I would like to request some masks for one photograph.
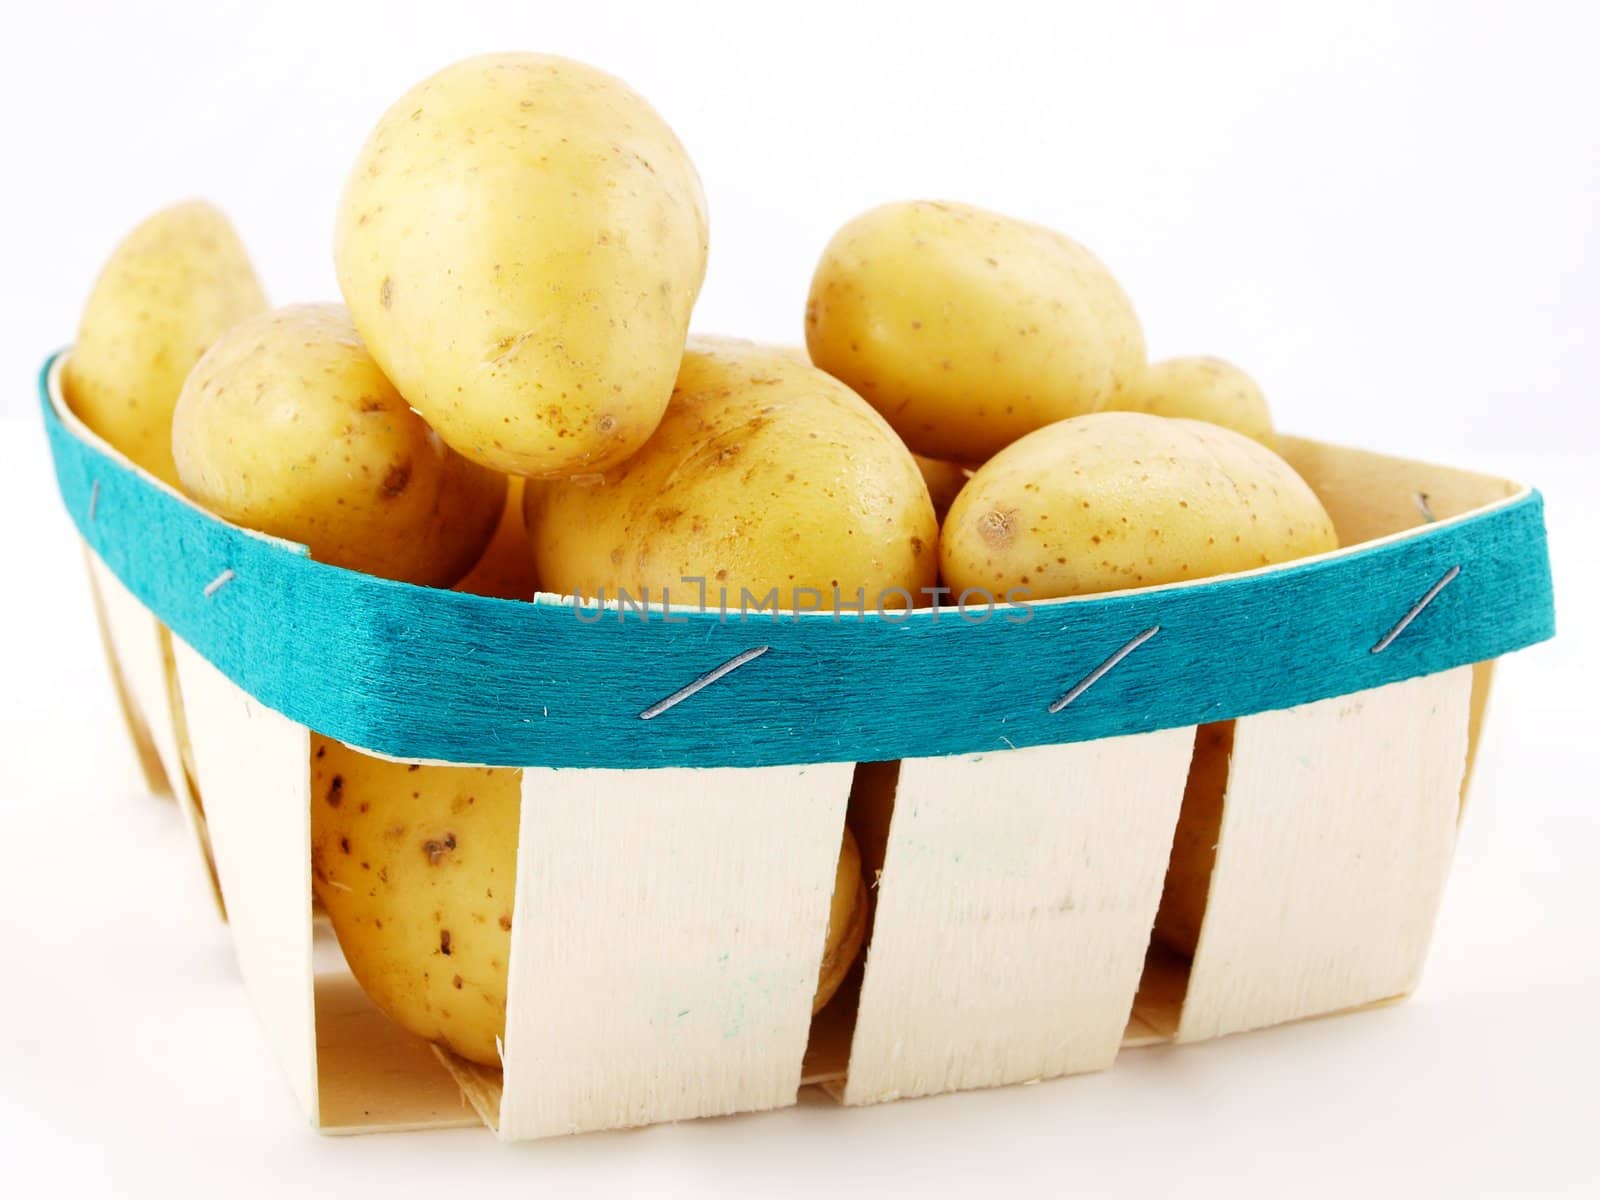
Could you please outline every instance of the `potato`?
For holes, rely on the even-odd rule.
[[[847,604],[864,591],[867,607],[907,608],[936,580],[937,527],[926,485],[911,454],[877,413],[840,382],[776,349],[725,339],[691,339],[667,413],[653,436],[634,457],[598,476],[529,487],[528,524],[542,589],[563,594],[616,599],[618,588],[659,602],[666,588],[675,604],[699,603],[698,586],[684,580],[702,578],[712,607],[721,588],[731,608],[776,593],[776,606],[785,611],[832,606],[835,587]]]
[[[178,482],[171,449],[172,413],[186,376],[207,349],[230,325],[266,309],[266,299],[243,247],[226,216],[209,204],[194,200],[162,210],[141,224],[117,247],[95,283],[81,319],[77,339],[62,368],[61,381],[65,401],[90,429],[138,466],[175,488]]]
[[[699,177],[673,132],[643,99],[618,80],[583,64],[536,54],[504,54],[468,59],[437,73],[402,97],[380,121],[358,158],[339,204],[335,248],[338,280],[357,327],[383,370],[447,443],[474,460],[508,473],[542,478],[605,470],[638,449],[654,429],[668,401],[706,265],[707,219]]]
[[[1062,421],[1023,438],[981,467],[951,506],[940,539],[944,581],[953,589],[982,588],[997,596],[1019,588],[1016,598],[1041,599],[1156,585],[1251,569],[1333,550],[1337,545],[1333,524],[1315,494],[1278,455],[1240,434],[1203,422],[1131,413],[1103,413]]]
[[[480,557],[502,512],[505,479],[449,450],[401,397],[371,359],[343,309],[336,305],[297,305],[267,313],[235,326],[208,351],[186,381],[173,417],[173,451],[182,488],[192,499],[231,522],[307,545],[315,559],[387,578],[445,587],[464,575]]]
[[[1199,725],[1158,914],[1155,921],[1155,935],[1170,948],[1189,958],[1194,954],[1205,909],[1221,826],[1222,810],[1234,738],[1234,721]]]
[[[817,989],[813,999],[812,1012],[816,1013],[828,1003],[836,993],[860,952],[864,940],[868,905],[865,883],[862,877],[859,847],[851,831],[846,827],[836,870],[824,950]]]
[[[472,1061],[498,1066],[497,1038],[503,1035],[519,827],[521,774],[517,769],[412,765],[381,760],[314,734],[312,756],[312,863],[314,892],[328,914],[351,971],[374,1002],[401,1026]]]
[[[914,458],[928,488],[937,519],[942,522],[948,511],[949,507],[972,474],[971,470],[959,464],[915,454]]]
[[[1111,407],[1134,384],[1144,365],[1144,335],[1127,297],[1101,262],[1081,246],[1051,230],[963,205],[914,201],[878,207],[844,225],[825,250],[812,281],[806,315],[806,341],[814,363],[861,393],[919,454],[965,463],[981,463],[1015,440],[1054,421]]]
[[[1181,357],[1150,364],[1135,387],[1117,402],[1116,408],[1169,417],[1190,418],[1229,428],[1273,449],[1276,443],[1271,416],[1263,392],[1248,374],[1225,360],[1212,357]]]
[[[478,562],[467,575],[456,583],[453,590],[501,598],[531,601],[536,595],[536,585],[532,553],[523,519],[525,479],[513,476],[508,478],[502,516],[489,543]]]

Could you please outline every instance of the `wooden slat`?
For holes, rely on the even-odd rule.
[[[141,715],[170,792],[176,799],[212,893],[221,907],[208,827],[185,762],[190,735],[175,699],[180,689],[172,659],[170,634],[91,549],[85,548],[90,578],[104,622],[105,638],[116,662],[118,676],[137,712]]]
[[[1111,1063],[1125,1032],[1143,965],[1192,747],[1193,727],[1072,745],[902,762],[843,1099],[858,1104],[1102,1069]]]
[[[165,768],[153,740],[148,721],[125,676],[103,596],[97,579],[103,567],[86,543],[83,548],[90,593],[108,671],[140,771],[147,788],[154,795],[174,798],[173,790],[166,777]]]
[[[197,774],[208,803],[208,824],[240,973],[268,1040],[300,1104],[314,1125],[319,1119],[312,934],[310,850],[310,737],[308,731],[250,698],[178,638],[173,639],[179,682],[188,700]]]
[[[1241,719],[1237,724],[1215,864],[1177,1038],[1191,1041],[1359,1006],[1411,991],[1421,968],[1454,846],[1467,738],[1472,667],[1465,667],[1340,698]]]
[[[648,771],[525,769],[499,1127],[501,1137],[511,1140],[790,1105],[798,1093],[853,765],[826,764],[807,767]]]

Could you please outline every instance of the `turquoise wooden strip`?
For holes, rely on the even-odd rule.
[[[574,767],[742,766],[941,755],[1093,739],[1228,718],[1321,699],[1491,658],[1553,636],[1554,615],[1541,500],[1537,493],[1469,519],[1423,529],[1406,539],[1250,577],[1035,605],[1029,622],[965,623],[948,611],[920,610],[907,618],[804,616],[686,614],[682,624],[633,613],[585,624],[562,602],[523,603],[420,588],[341,570],[229,526],[153,485],[66,430],[53,410],[41,376],[44,416],[63,500],[80,532],[136,597],[236,683],[273,709],[341,740],[396,756],[487,764]],[[648,720],[639,714],[735,657],[764,645],[769,649]],[[1135,637],[1159,629],[1057,713],[1048,709]],[[1460,571],[1381,654],[1371,649],[1453,567]]]

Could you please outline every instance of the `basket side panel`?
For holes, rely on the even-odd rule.
[[[105,600],[97,581],[97,559],[85,543],[84,548],[86,571],[93,607],[110,678],[141,773],[148,790],[155,795],[173,798],[173,792],[151,734],[148,721],[133,694],[125,675]]]
[[[1409,992],[1420,973],[1454,848],[1468,730],[1472,667],[1463,667],[1343,697],[1238,720],[1211,884],[1177,1037],[1191,1041],[1355,1007]]]
[[[271,1046],[309,1120],[318,1122],[310,861],[310,736],[307,730],[253,700],[180,639],[174,638],[175,662],[190,714],[195,762],[207,806],[212,845],[241,976]]]
[[[797,1098],[853,768],[846,763],[753,769],[525,770],[499,1129],[507,1141],[791,1105]]]
[[[1461,815],[1464,819],[1477,758],[1485,726],[1493,683],[1496,660],[1487,660],[1473,665],[1468,738],[1461,792]]]
[[[902,761],[844,1095],[845,1103],[858,1104],[1098,1070],[1111,1064],[1124,1035],[1147,949],[1191,753],[1194,730],[1190,727],[1147,734],[965,757]]]
[[[318,972],[316,982],[317,1062],[320,1130],[327,1134],[351,1134],[482,1125],[480,1117],[467,1103],[463,1090],[431,1045],[399,1027],[375,1007],[348,970]]]
[[[171,658],[169,633],[92,550],[86,549],[90,580],[105,622],[106,640],[115,659],[115,672],[125,686],[133,708],[141,715],[166,781],[179,806],[213,895],[220,901],[207,823],[184,763],[183,741],[189,737],[186,728],[180,733],[178,712],[173,704],[179,688]]]

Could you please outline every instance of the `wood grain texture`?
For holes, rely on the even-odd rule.
[[[318,972],[315,979],[315,1007],[320,1131],[332,1135],[481,1125],[481,1119],[468,1103],[461,1088],[427,1043],[400,1028],[377,1009],[347,970]]]
[[[1192,727],[1080,744],[956,758],[902,761],[845,1088],[845,1103],[859,1104],[1099,1070],[1112,1063],[1128,1023],[1145,956],[1190,757]]]
[[[1466,757],[1461,788],[1461,818],[1464,819],[1478,753],[1484,732],[1496,665],[1494,659],[1474,664],[1471,694]]]
[[[309,732],[250,698],[184,642],[173,639],[180,685],[187,697],[199,784],[209,799],[208,823],[234,947],[244,985],[271,1047],[309,1121],[319,1122],[311,901]]]
[[[98,561],[92,550],[85,544],[83,549],[87,579],[101,643],[114,693],[143,779],[148,791],[154,795],[175,798],[151,734],[148,722],[125,677],[103,597],[96,578],[105,568]]]
[[[1193,1041],[1362,1005],[1412,991],[1423,962],[1455,843],[1469,716],[1472,667],[1464,667],[1344,697],[1238,721],[1211,885],[1177,1035],[1179,1041]]]
[[[185,762],[185,745],[189,736],[186,725],[180,730],[181,710],[172,702],[179,687],[170,655],[170,635],[92,550],[86,548],[90,577],[105,622],[106,638],[118,665],[121,682],[142,719],[168,789],[176,800],[195,849],[195,857],[221,912],[222,906],[206,817],[202,811]]]
[[[798,1091],[854,765],[824,764],[811,767],[633,772],[527,769],[524,773],[516,901],[514,906],[499,1134],[511,1140],[793,1105]]]
[[[1472,472],[1284,435],[1279,440],[1279,452],[1316,492],[1335,524],[1341,545],[1350,546],[1409,532],[1434,523],[1449,521],[1513,498],[1522,490],[1516,483]]]

